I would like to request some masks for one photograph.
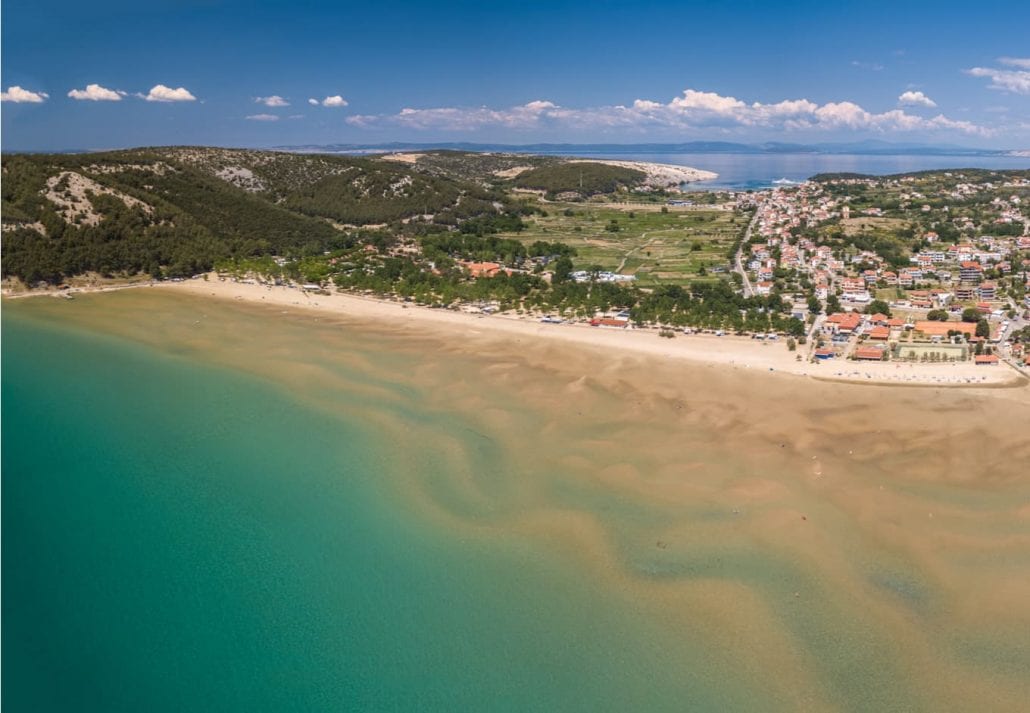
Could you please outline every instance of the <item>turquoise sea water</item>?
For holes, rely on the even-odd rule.
[[[307,408],[271,383],[137,345],[32,319],[7,308],[3,321],[2,437],[3,704],[5,711],[508,710],[715,710],[768,708],[738,682],[707,670],[702,649],[673,641],[654,620],[614,593],[602,592],[556,556],[517,539],[466,539],[414,517],[390,490],[391,453],[404,445],[386,442],[357,418],[335,417]]]

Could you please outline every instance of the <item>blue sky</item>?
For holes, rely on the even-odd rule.
[[[399,141],[612,142],[715,140],[816,142],[874,139],[1030,149],[1030,2],[861,2],[849,8],[826,2],[755,3],[633,2],[218,2],[83,2],[7,0],[2,4],[2,145],[5,150],[89,149],[174,144],[241,146]]]

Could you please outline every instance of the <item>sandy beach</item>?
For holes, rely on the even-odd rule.
[[[1027,378],[1008,365],[938,364],[862,363],[839,359],[812,362],[796,359],[801,352],[790,352],[784,342],[760,342],[745,337],[679,334],[673,339],[661,338],[655,329],[605,329],[578,323],[548,324],[527,316],[471,314],[340,293],[322,294],[306,292],[299,289],[235,282],[211,276],[206,280],[192,280],[175,283],[157,283],[153,289],[176,291],[220,299],[243,301],[280,308],[312,310],[342,316],[362,322],[406,328],[412,331],[441,331],[463,338],[474,336],[521,340],[550,340],[618,353],[623,356],[649,357],[669,361],[679,360],[743,371],[857,383],[918,386],[1026,386]]]

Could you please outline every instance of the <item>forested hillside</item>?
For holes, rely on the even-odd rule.
[[[542,166],[519,174],[515,180],[515,185],[522,188],[546,191],[550,195],[566,192],[577,192],[585,196],[607,193],[611,193],[621,188],[630,188],[642,185],[648,176],[642,171],[630,168],[599,163],[583,162],[568,162]]]
[[[54,282],[89,271],[109,275],[145,273],[161,276],[186,276],[210,269],[217,259],[272,255],[308,255],[354,244],[362,226],[387,227],[393,234],[450,231],[471,218],[486,226],[519,210],[502,191],[384,159],[237,150],[178,147],[73,155],[17,155],[2,157],[3,277],[15,276],[27,283]]]

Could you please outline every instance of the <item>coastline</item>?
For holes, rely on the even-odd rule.
[[[659,338],[657,329],[604,329],[581,323],[547,324],[528,316],[471,314],[344,293],[319,294],[288,287],[244,283],[215,279],[155,283],[152,288],[214,298],[326,313],[366,323],[399,327],[409,330],[447,331],[449,336],[477,336],[512,339],[542,339],[630,356],[688,362],[740,371],[844,383],[901,386],[967,388],[988,387],[1025,387],[1030,380],[1005,363],[987,367],[968,364],[921,364],[797,361],[798,352],[789,352],[784,343],[757,342],[745,337],[677,334],[674,339]],[[100,288],[104,292],[142,286]]]
[[[592,327],[585,323],[544,324],[533,317],[499,313],[490,315],[442,309],[348,293],[317,294],[293,287],[245,283],[218,278],[212,273],[205,278],[175,282],[149,282],[3,294],[4,300],[37,297],[68,298],[78,294],[90,294],[146,288],[180,292],[203,297],[326,313],[364,323],[430,331],[444,330],[452,335],[523,339],[541,339],[629,356],[696,363],[704,366],[837,383],[926,388],[1020,388],[1030,385],[1030,378],[1003,362],[993,366],[977,366],[972,363],[926,364],[845,361],[798,361],[796,357],[804,351],[788,352],[784,342],[758,342],[746,337],[678,333],[674,339],[659,338],[657,328],[612,329]]]

